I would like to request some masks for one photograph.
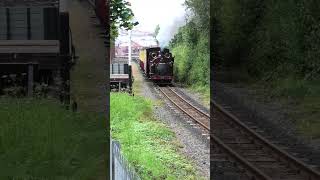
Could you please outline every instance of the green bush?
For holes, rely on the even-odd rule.
[[[312,79],[318,76],[320,69],[319,52],[320,42],[320,13],[315,9],[319,9],[320,5],[319,1],[308,1],[288,0],[284,1],[262,0],[249,0],[243,1],[229,0],[227,1],[219,1],[212,4],[212,9],[216,10],[212,14],[212,25],[214,25],[211,36],[214,41],[215,59],[225,67],[232,67],[236,69],[240,67],[245,67],[248,72],[253,76],[265,79],[276,79],[280,77],[284,78],[289,74],[293,74],[301,78]]]
[[[192,85],[197,84],[203,86],[209,85],[210,73],[210,59],[209,42],[209,38],[208,34],[203,33],[199,33],[199,31],[196,27],[195,22],[191,21],[181,28],[178,33],[170,43],[170,47],[175,57],[174,72],[175,76],[175,80],[188,85]]]

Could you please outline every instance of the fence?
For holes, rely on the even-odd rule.
[[[110,145],[111,151],[111,175],[112,175],[111,179],[114,180],[140,180],[140,178],[137,174],[132,166],[130,166],[128,162],[121,153],[120,149],[121,149],[119,142],[112,140],[111,141],[111,147]]]

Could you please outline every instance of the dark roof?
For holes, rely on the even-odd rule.
[[[24,6],[47,6],[52,7],[50,6],[57,7],[59,6],[59,0],[1,0],[0,3],[0,7],[7,7]]]

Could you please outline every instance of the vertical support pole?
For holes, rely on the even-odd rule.
[[[33,93],[34,79],[34,68],[33,64],[28,64],[28,96],[31,97],[32,97]]]
[[[119,82],[119,87],[118,88],[120,93],[121,89],[121,82]]]
[[[128,67],[129,81],[129,87],[131,90],[132,84],[132,66],[130,66]]]
[[[68,5],[67,0],[61,0],[60,3],[60,35],[59,33],[60,41],[60,52],[62,56],[63,74],[63,79],[64,89],[63,87],[64,95],[64,101],[68,108],[70,104],[70,70],[71,66],[70,53],[70,48],[69,19],[69,14],[67,10]]]
[[[63,103],[64,100],[63,95],[63,81],[61,71],[60,69],[57,69],[53,71],[54,82],[54,86],[56,86],[58,88],[56,92],[55,93],[57,97],[59,97],[60,102]]]
[[[129,38],[128,53],[128,62],[129,66],[131,66],[132,54],[132,32],[133,31],[129,30]]]

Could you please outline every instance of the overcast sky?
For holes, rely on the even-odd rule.
[[[135,15],[136,20],[140,23],[136,28],[143,31],[155,32],[154,31],[158,23],[160,26],[160,30],[159,34],[158,39],[160,43],[166,45],[167,43],[176,32],[178,27],[183,25],[185,21],[185,7],[183,6],[184,0],[126,0],[131,3],[131,7]]]

